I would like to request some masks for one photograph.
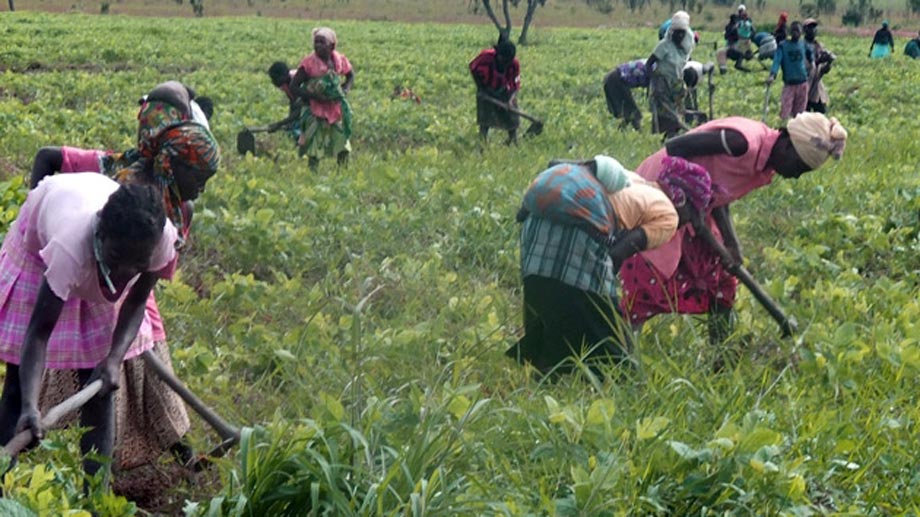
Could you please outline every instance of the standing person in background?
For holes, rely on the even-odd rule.
[[[830,71],[835,58],[834,54],[826,50],[816,39],[818,23],[814,18],[809,18],[804,21],[804,36],[805,42],[814,60],[814,65],[809,71],[809,90],[808,94],[807,111],[826,113],[829,100],[829,96],[823,81],[823,76]]]
[[[778,43],[786,40],[788,35],[788,14],[786,11],[782,11],[780,15],[776,26],[773,32],[773,37]]]
[[[771,71],[766,81],[768,85],[774,81],[778,71],[782,68],[784,86],[782,91],[780,116],[783,121],[805,111],[808,99],[808,70],[814,66],[813,57],[801,37],[802,27],[800,22],[796,21],[791,24],[790,39],[781,43],[777,49]]]
[[[738,14],[737,31],[738,39],[736,46],[738,52],[742,55],[742,59],[736,61],[736,69],[743,69],[743,60],[749,60],[753,58],[753,52],[751,46],[751,41],[755,32],[753,22],[749,15],[745,5],[741,4],[738,9]]]
[[[310,112],[303,115],[298,143],[301,156],[307,155],[309,167],[315,171],[321,158],[335,156],[339,166],[346,165],[351,151],[350,137],[352,126],[352,111],[346,97],[355,81],[352,66],[347,57],[336,50],[337,35],[331,28],[321,27],[312,30],[314,51],[302,60],[290,82],[289,88],[294,95],[308,102]]]
[[[520,116],[484,99],[489,98],[502,102],[514,108],[518,107],[517,94],[521,87],[520,63],[516,56],[516,46],[504,36],[500,36],[498,43],[492,48],[483,50],[468,65],[476,87],[476,99],[477,121],[480,139],[486,141],[490,127],[508,131],[507,145],[515,143],[520,122]]]
[[[920,34],[918,34],[918,37],[910,40],[906,45],[904,51],[905,55],[911,58],[916,59],[920,59]]]
[[[892,54],[894,50],[894,41],[893,36],[889,28],[889,22],[884,20],[880,29],[875,32],[869,51],[869,58],[885,58]]]
[[[725,41],[725,47],[717,51],[717,61],[719,66],[720,74],[724,75],[727,71],[727,65],[728,59],[736,60],[738,56],[734,49],[738,39],[737,28],[738,18],[737,14],[732,13],[728,22],[724,28],[723,36]]]
[[[787,128],[776,130],[758,121],[737,117],[714,120],[666,142],[663,148],[642,162],[635,172],[650,182],[659,178],[665,156],[682,157],[709,170],[714,188],[712,204],[702,213],[703,221],[723,243],[737,265],[743,263],[740,243],[734,229],[729,210],[730,204],[772,181],[774,173],[786,178],[797,178],[806,172],[817,169],[831,156],[838,159],[843,155],[847,134],[838,121],[817,113],[802,113],[788,123]],[[711,344],[720,344],[731,332],[737,283],[714,250],[693,232],[683,228],[667,243],[655,250],[627,259],[620,271],[624,291],[623,308],[632,326],[639,326],[655,315],[666,313],[691,314],[708,314],[709,337]]]
[[[684,122],[684,99],[686,92],[683,79],[683,70],[694,47],[693,33],[690,29],[690,16],[684,11],[677,11],[672,17],[672,23],[665,38],[660,40],[646,62],[645,68],[651,71],[649,101],[653,122],[653,132],[662,133],[669,138],[688,128]]]
[[[290,87],[292,79],[296,73],[296,70],[289,69],[286,63],[279,61],[272,63],[268,70],[268,74],[273,85],[286,95],[289,110],[286,118],[268,125],[269,131],[275,131],[281,129],[285,129],[294,140],[298,141],[301,134],[301,126],[305,112],[305,108],[303,100],[294,94]]]

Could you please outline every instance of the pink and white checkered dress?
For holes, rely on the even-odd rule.
[[[119,185],[102,174],[68,174],[47,178],[29,195],[0,248],[0,361],[19,365],[21,351],[38,292],[43,281],[47,280],[53,292],[66,301],[48,343],[45,367],[55,369],[78,369],[95,367],[109,351],[118,312],[128,288],[124,289],[118,301],[110,303],[102,296],[92,244],[94,218]],[[163,235],[151,258],[149,271],[161,271],[175,256],[176,229],[167,221]],[[146,318],[125,357],[132,358],[152,348],[154,342],[150,322]]]

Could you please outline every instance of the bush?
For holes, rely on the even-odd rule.
[[[871,0],[850,0],[848,7],[842,18],[842,23],[845,25],[858,26],[867,21],[879,19],[882,15],[883,11],[874,7]]]
[[[850,5],[844,13],[842,17],[842,24],[856,27],[861,25],[863,21],[863,14],[857,9]]]
[[[817,4],[818,13],[826,13],[831,14],[835,13],[837,9],[837,5],[836,0],[817,0]]]

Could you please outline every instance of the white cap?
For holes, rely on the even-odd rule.
[[[738,11],[746,11],[746,6],[744,4],[740,4],[738,8]]]

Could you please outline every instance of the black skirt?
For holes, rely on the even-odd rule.
[[[482,99],[477,96],[477,122],[480,127],[485,126],[485,127],[494,128],[505,130],[516,130],[520,125],[520,116],[516,114],[501,108],[492,103]],[[517,104],[516,99],[511,101],[511,105],[516,108]],[[498,98],[503,102],[508,102],[508,98]],[[512,96],[508,95],[509,99]]]
[[[632,346],[631,331],[627,328],[618,307],[617,297],[607,297],[575,288],[556,280],[532,275],[524,278],[524,317],[525,335],[513,346],[505,354],[521,363],[530,363],[542,373],[568,373],[576,368],[575,359],[582,358],[596,374],[599,364],[619,364],[625,361]]]

